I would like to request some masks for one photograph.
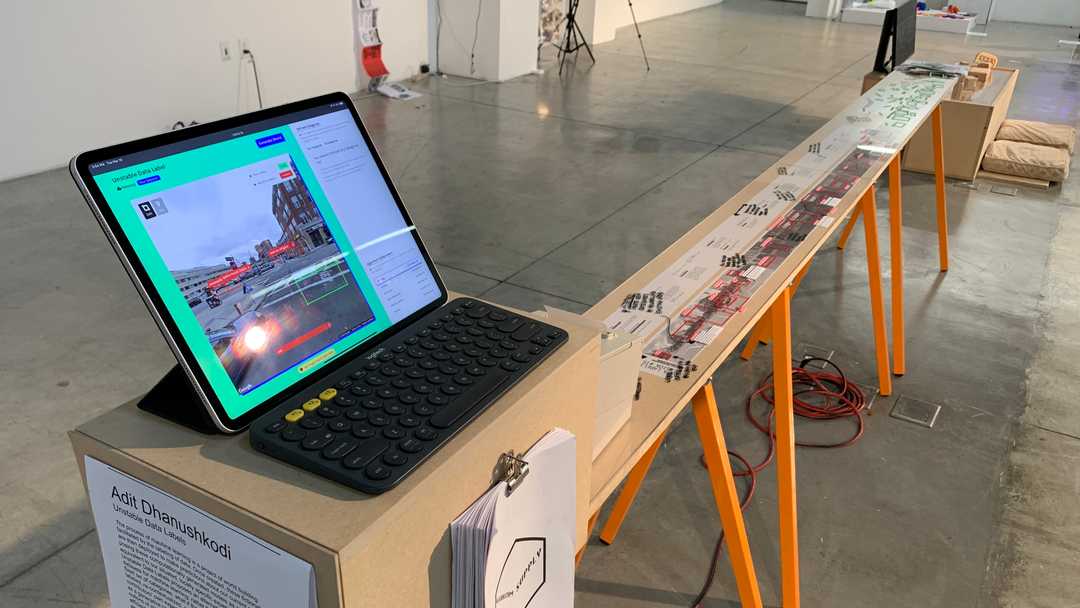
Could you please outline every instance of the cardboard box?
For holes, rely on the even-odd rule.
[[[975,92],[968,101],[946,100],[941,102],[945,172],[947,176],[968,181],[974,180],[979,170],[986,149],[995,138],[998,130],[1006,117],[1019,74],[1019,69],[994,68],[994,75],[987,87]],[[934,161],[932,139],[932,127],[928,119],[910,141],[902,155],[903,169],[924,173],[934,174]]]
[[[589,503],[594,401],[597,390],[600,345],[599,334],[584,327],[555,322],[570,333],[569,341],[393,490],[377,497],[366,495],[253,451],[246,433],[232,436],[207,436],[139,410],[134,403],[125,404],[79,427],[69,435],[85,482],[84,456],[88,455],[192,505],[314,565],[318,607],[329,608],[450,606],[451,556],[448,524],[490,487],[498,456],[505,451],[523,452],[555,426],[577,435],[576,545],[584,546]]]

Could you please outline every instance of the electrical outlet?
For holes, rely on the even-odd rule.
[[[238,51],[242,54],[251,48],[249,42],[246,38],[238,38]]]
[[[231,45],[229,41],[219,41],[219,47],[220,57],[222,61],[229,61],[233,58],[233,53]]]

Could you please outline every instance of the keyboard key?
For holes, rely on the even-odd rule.
[[[432,333],[430,329],[425,328],[415,333],[418,337],[423,338],[429,337]]]
[[[339,406],[348,408],[356,405],[359,401],[354,397],[344,394],[340,394],[335,398],[334,403]]]
[[[512,351],[518,349],[518,344],[514,341],[510,339],[505,339],[499,342],[500,347],[508,351]]]
[[[321,400],[317,399],[311,399],[302,404],[302,409],[307,412],[313,411],[321,406]]]
[[[466,330],[468,335],[476,337],[480,337],[485,335],[484,329],[477,327],[471,327]]]
[[[448,384],[440,388],[444,394],[452,396],[458,395],[462,393],[461,387],[455,384]]]
[[[353,436],[359,439],[369,439],[375,436],[376,432],[372,427],[365,423],[358,423],[353,426],[352,431]]]
[[[391,421],[387,415],[380,413],[376,412],[369,415],[368,419],[368,423],[374,426],[379,427],[383,427],[389,425]]]
[[[485,367],[493,367],[498,365],[498,361],[489,357],[482,357],[476,361],[477,363]]]
[[[469,318],[476,319],[480,319],[488,315],[489,310],[487,306],[483,305],[478,305],[480,306],[473,307],[465,313]]]
[[[394,357],[393,353],[389,352],[385,352],[381,354],[376,358],[381,362],[386,362],[391,361]]]
[[[399,401],[404,404],[409,405],[415,404],[419,402],[419,397],[412,393],[406,392],[399,395]]]
[[[463,345],[456,343],[448,343],[444,345],[444,350],[449,353],[455,354],[461,352],[463,349]]]
[[[479,348],[485,351],[493,347],[495,344],[487,340],[477,340],[476,345]]]
[[[463,386],[467,386],[475,383],[475,379],[471,376],[463,374],[455,377],[454,376],[453,381],[457,384]]]
[[[375,463],[368,466],[365,470],[365,475],[370,479],[378,481],[386,479],[390,476],[392,470],[383,464]]]
[[[324,449],[322,453],[323,457],[330,460],[338,460],[346,456],[358,446],[358,442],[351,439],[342,439],[335,442]]]
[[[421,359],[426,357],[425,351],[418,348],[410,348],[406,354],[414,359]]]
[[[263,431],[270,434],[275,434],[283,430],[287,425],[286,420],[278,420],[268,425]]]
[[[445,342],[451,339],[449,335],[444,332],[436,332],[432,334],[431,338],[438,342]]]
[[[469,348],[464,351],[465,355],[469,357],[474,359],[478,358],[484,354],[484,352],[477,348],[473,347],[474,348]]]
[[[303,418],[305,412],[301,409],[294,409],[287,413],[284,417],[285,420],[289,422],[296,422]]]
[[[490,357],[498,359],[506,358],[509,354],[506,350],[496,347],[491,349],[488,353]]]
[[[483,376],[486,372],[484,368],[478,365],[472,365],[465,368],[466,373],[473,376]]]
[[[310,430],[320,429],[326,422],[318,417],[310,416],[302,420],[299,423],[302,428]]]
[[[429,393],[433,390],[432,386],[426,383],[419,383],[412,386],[412,390],[418,394],[425,395]]]
[[[409,346],[415,345],[419,342],[419,338],[415,336],[410,336],[404,340],[404,343]]]
[[[510,336],[514,340],[520,342],[525,342],[529,340],[540,331],[541,327],[538,323],[532,322],[528,322],[523,325]]]
[[[542,348],[538,346],[533,346],[529,348],[529,353],[533,355],[537,355],[543,352]]]
[[[385,437],[389,439],[399,439],[405,436],[405,431],[401,427],[397,426],[389,426],[384,428],[382,432]]]
[[[416,416],[410,415],[406,415],[399,418],[398,423],[401,427],[411,428],[419,426],[422,422],[420,418]]]
[[[457,366],[461,367],[465,367],[470,366],[472,362],[470,358],[462,356],[458,356],[453,358],[452,362]]]
[[[511,358],[515,361],[521,363],[529,363],[533,358],[525,353],[517,352],[513,353]]]
[[[349,378],[343,378],[336,383],[336,387],[340,389],[346,389],[353,385],[353,380]]]
[[[328,388],[319,393],[319,398],[324,401],[329,401],[333,399],[338,393],[337,389],[333,388]]]
[[[396,354],[404,353],[406,350],[406,346],[399,344],[400,345],[396,345],[391,348],[391,352],[395,353]]]
[[[505,338],[508,335],[493,329],[488,331],[486,335],[491,341],[497,342]]]
[[[356,396],[361,397],[365,397],[371,395],[373,391],[370,387],[366,386],[355,386],[350,389],[350,393]]]
[[[444,384],[447,380],[446,376],[436,373],[432,373],[427,376],[428,382],[432,384]]]
[[[392,399],[396,398],[397,394],[392,388],[381,388],[376,393],[378,397],[385,400]]]
[[[552,341],[551,339],[544,336],[539,336],[532,339],[532,343],[542,347],[547,347],[551,345]]]
[[[426,403],[420,403],[413,407],[413,411],[419,416],[427,417],[432,415],[436,411],[433,405]]]
[[[372,371],[377,370],[380,366],[379,361],[372,360],[365,363],[364,368],[365,370]]]
[[[459,316],[455,318],[455,323],[462,327],[471,327],[477,322],[465,316]]]
[[[439,367],[439,371],[442,375],[451,376],[457,375],[461,371],[459,367],[445,364]]]
[[[457,421],[482,403],[489,394],[497,390],[506,380],[510,376],[500,373],[494,373],[486,376],[466,392],[463,397],[458,398],[435,414],[429,420],[429,424],[436,428],[444,429],[453,426]]]
[[[397,378],[391,383],[393,387],[400,389],[406,389],[410,387],[412,383],[409,379],[403,378]]]
[[[498,310],[492,310],[488,316],[491,320],[498,321],[502,321],[506,320],[510,318],[508,314],[502,311]]]
[[[325,430],[324,432],[316,433],[309,436],[302,441],[301,445],[304,449],[311,450],[320,450],[325,447],[335,439],[334,433]]]
[[[519,318],[512,318],[497,324],[496,327],[499,331],[506,333],[513,333],[523,325],[524,321]]]
[[[451,314],[445,314],[440,317],[440,321],[444,323],[452,322],[454,320],[454,316]]]
[[[413,379],[419,379],[424,378],[426,374],[423,369],[411,369],[406,371],[406,377]]]
[[[471,308],[475,306],[476,302],[472,300],[464,300],[462,303],[461,307],[464,308]]]
[[[340,410],[337,408],[330,405],[325,405],[318,409],[317,413],[324,418],[334,418],[340,415]]]
[[[523,367],[518,363],[513,361],[507,360],[502,362],[503,363],[499,366],[503,369],[507,371],[514,372],[520,371]]]
[[[395,366],[383,366],[379,371],[384,377],[388,378],[392,378],[401,374],[402,373],[401,369]]]
[[[438,363],[434,361],[429,359],[424,360],[419,362],[419,367],[426,370],[430,370],[438,368]]]
[[[452,358],[449,353],[443,351],[433,352],[431,356],[433,360],[440,361],[446,361]]]
[[[439,406],[445,405],[448,401],[447,397],[437,393],[435,393],[428,396],[427,399],[428,402],[434,405]]]
[[[438,343],[429,340],[425,340],[420,343],[421,348],[428,350],[435,350],[439,348]]]
[[[345,416],[345,417],[352,421],[364,420],[368,416],[367,411],[357,408],[347,410]]]
[[[384,378],[376,374],[372,374],[365,378],[366,383],[371,386],[381,386],[386,384],[387,380]]]
[[[402,440],[398,445],[398,449],[409,454],[416,453],[423,449],[424,445],[421,441],[413,438]]]
[[[361,379],[367,375],[368,371],[363,369],[354,371],[349,375],[355,379]]]
[[[390,466],[400,466],[406,463],[408,459],[405,455],[399,452],[393,451],[392,452],[388,452],[383,455],[382,459],[384,463]]]
[[[424,426],[426,427],[421,427],[414,431],[414,436],[418,439],[425,441],[432,441],[438,437],[438,433],[434,429]]]
[[[439,321],[438,321],[431,323],[428,327],[432,330],[439,330],[443,328],[443,323]]]
[[[389,448],[390,444],[387,440],[380,439],[373,440],[364,442],[348,456],[342,462],[343,466],[350,469],[359,469],[363,468],[382,453]]]
[[[464,331],[464,328],[456,325],[449,325],[444,327],[443,331],[447,334],[452,336],[460,334]]]
[[[392,416],[396,416],[401,414],[405,412],[405,407],[399,403],[389,403],[384,406],[383,411],[388,415]]]
[[[487,329],[493,329],[496,325],[494,322],[486,319],[482,319],[477,321],[477,325],[482,328]]]
[[[467,345],[471,344],[475,342],[475,337],[468,335],[460,335],[455,338],[456,342],[463,345]]]
[[[409,368],[415,365],[414,361],[410,359],[402,357],[398,357],[400,358],[395,359],[394,364],[401,368]]]
[[[290,426],[282,432],[281,437],[284,440],[290,442],[294,442],[302,440],[306,435],[305,431],[296,426]]]
[[[382,402],[377,399],[366,399],[361,402],[361,406],[368,410],[378,410],[382,408]]]
[[[335,419],[330,422],[327,427],[330,431],[337,432],[345,432],[351,429],[351,424],[349,421],[342,419]]]

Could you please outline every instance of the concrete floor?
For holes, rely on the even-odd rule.
[[[845,449],[798,452],[802,594],[806,606],[1079,606],[1080,558],[1080,413],[1075,406],[1080,342],[1080,178],[1046,193],[1021,190],[1014,195],[991,192],[989,183],[949,185],[952,270],[937,272],[931,180],[910,173],[904,177],[909,372],[896,382],[894,397],[876,401],[862,442]],[[358,103],[450,287],[528,310],[546,303],[577,311],[585,309],[856,97],[878,36],[874,28],[804,19],[799,5],[763,0],[729,0],[722,5],[641,25],[654,70],[645,73],[632,29],[596,49],[597,65],[582,59],[560,80],[553,71],[497,85],[468,86],[439,81],[417,83],[428,95],[411,103],[364,97]],[[0,408],[9,423],[0,427],[0,606],[108,606],[96,535],[64,432],[147,389],[172,363],[171,356],[65,172],[60,169],[0,184],[3,292],[0,296]],[[684,417],[670,434],[617,542],[611,548],[592,543],[578,572],[579,606],[687,606],[702,582],[719,528],[692,423]],[[955,61],[987,48],[1023,71],[1010,115],[1076,124],[1080,117],[1080,65],[1057,40],[1076,36],[1067,29],[993,23],[986,38],[919,33],[920,57]],[[855,237],[844,255],[829,247],[822,251],[793,303],[795,341],[837,350],[835,359],[857,382],[871,382],[873,367],[862,238]],[[728,446],[756,460],[764,445],[742,415],[742,401],[769,364],[767,348],[752,361],[726,363],[715,377]],[[775,479],[768,470],[745,517],[765,602],[779,604]],[[932,431],[886,415],[901,396],[938,403],[943,410]],[[707,606],[737,606],[734,583],[724,560]],[[843,425],[798,425],[801,438],[824,438],[847,433]]]

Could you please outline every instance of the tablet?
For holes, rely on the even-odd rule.
[[[255,418],[447,300],[447,292],[348,95],[337,93],[80,154],[71,161],[70,171],[215,425],[224,432],[240,431]]]

